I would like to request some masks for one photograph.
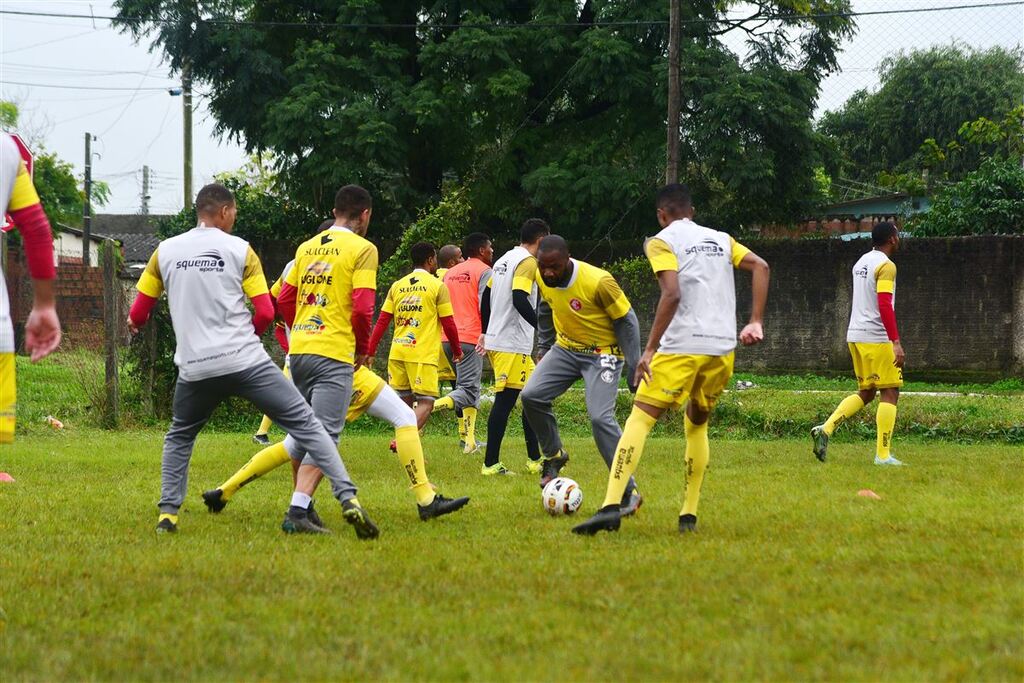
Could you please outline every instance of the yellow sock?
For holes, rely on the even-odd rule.
[[[256,433],[258,435],[267,435],[272,425],[272,420],[268,416],[264,415],[261,422],[259,427]]]
[[[860,411],[865,405],[859,394],[852,394],[843,399],[832,414],[824,424],[824,430],[827,435],[831,436],[840,424]]]
[[[432,412],[436,412],[440,410],[447,410],[454,409],[454,402],[450,396],[446,396],[435,401],[432,408]]]
[[[684,492],[684,502],[680,515],[690,514],[696,515],[702,483],[709,459],[710,453],[708,434],[708,423],[697,425],[693,424],[687,416],[684,420],[686,439],[686,450],[685,454],[686,474]]]
[[[292,460],[282,442],[268,447],[255,454],[250,460],[219,487],[222,491],[222,499],[229,500],[241,487],[266,474],[281,465]]]
[[[478,412],[476,408],[466,408],[463,410],[466,423],[466,433],[465,440],[467,444],[476,444],[475,433],[475,425]]]
[[[617,447],[617,451],[611,467],[605,501],[601,507],[620,504],[630,478],[633,474],[641,457],[646,439],[657,420],[635,406],[625,424],[624,430]]]
[[[426,474],[425,469],[422,446],[416,426],[405,426],[396,428],[395,432],[398,457],[411,483],[411,487],[419,505],[429,505],[433,500],[435,495]]]
[[[886,459],[890,456],[891,442],[896,420],[897,410],[897,406],[889,403],[879,402],[878,409],[876,415],[877,436],[876,447],[876,455],[882,459]]]
[[[467,421],[464,416],[457,416],[457,421],[459,437],[460,441],[465,442],[467,433],[466,429]]]
[[[158,522],[162,521],[166,519],[170,520],[174,525],[178,524],[178,514],[161,513],[158,519]]]

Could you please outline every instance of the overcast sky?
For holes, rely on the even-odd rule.
[[[149,53],[147,44],[137,45],[102,21],[0,15],[0,99],[16,101],[22,109],[22,128],[44,140],[47,147],[82,171],[86,130],[96,135],[94,177],[111,183],[112,197],[104,212],[135,213],[139,212],[143,164],[152,168],[151,213],[172,213],[182,206],[182,100],[168,95],[167,88],[181,84],[156,53]],[[1015,6],[949,10],[942,12],[859,17],[857,35],[845,46],[841,59],[842,72],[827,79],[820,99],[821,109],[835,109],[858,88],[875,88],[877,63],[892,52],[957,41],[980,49],[998,45],[1015,48],[1024,43],[1024,3]],[[195,190],[219,172],[238,168],[246,158],[240,145],[213,136],[214,122],[199,96],[194,117],[194,186]],[[0,9],[51,12],[114,14],[109,0],[0,0]],[[853,0],[856,12],[979,4],[986,0]]]

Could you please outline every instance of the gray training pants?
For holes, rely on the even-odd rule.
[[[476,353],[474,344],[460,343],[463,355],[461,362],[454,363],[450,342],[443,342],[442,347],[446,356],[456,372],[456,388],[447,395],[453,399],[455,410],[461,410],[467,408],[478,408],[480,395],[483,365],[483,357]]]
[[[352,395],[354,366],[334,359],[313,354],[302,354],[289,357],[292,379],[300,394],[309,404],[336,446],[344,426]],[[314,456],[289,434],[283,444],[293,459],[302,459],[302,463],[319,465]],[[345,498],[355,497],[356,487],[349,481],[350,491],[346,492]]]
[[[552,406],[553,400],[567,391],[581,377],[585,384],[585,400],[596,444],[603,459],[610,469],[622,433],[614,415],[619,381],[624,365],[622,359],[609,355],[601,356],[575,353],[555,344],[543,357],[536,367],[521,394],[523,410],[538,438],[543,456],[556,455],[563,446]],[[626,492],[627,496],[635,486],[632,478]]]
[[[338,454],[335,441],[328,433],[294,385],[268,357],[250,368],[237,372],[192,382],[179,379],[175,387],[172,422],[165,438],[162,461],[160,512],[177,514],[185,496],[189,464],[196,437],[220,403],[231,396],[238,396],[248,400],[290,435],[303,451],[309,453],[331,482],[335,497],[342,501],[355,495],[355,488]]]

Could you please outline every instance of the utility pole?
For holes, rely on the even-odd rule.
[[[144,165],[143,170],[141,205],[141,215],[149,215],[150,184],[150,170],[148,165]]]
[[[91,142],[93,137],[91,133],[85,132],[85,141],[84,203],[83,218],[83,264],[86,268],[90,267],[91,235],[91,203],[92,181],[92,161]]]
[[[186,57],[182,67],[183,121],[183,153],[184,161],[183,176],[184,208],[189,211],[192,207],[192,91],[191,63]]]
[[[666,184],[678,183],[679,175],[679,151],[680,103],[679,48],[681,27],[680,16],[680,0],[670,0],[669,48],[668,53],[669,66],[668,71],[668,104]]]

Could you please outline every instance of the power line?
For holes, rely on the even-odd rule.
[[[412,23],[320,22],[294,22],[252,21],[214,18],[199,20],[205,24],[212,25],[262,27],[385,29],[401,30],[438,28],[507,29],[597,28],[636,27],[660,27],[669,25],[667,20],[601,21],[584,24],[577,22],[513,22],[491,23],[438,23],[432,22]],[[722,23],[728,23],[739,26],[745,23],[771,21],[790,21],[837,18],[850,18],[870,16],[940,12],[970,9],[995,8],[1024,6],[1024,0],[1008,0],[1000,2],[987,2],[945,6],[881,10],[795,14],[763,14],[750,17],[691,19],[680,21],[682,25],[712,25]],[[18,10],[0,10],[0,15],[35,16],[69,19],[82,19],[129,23],[119,17],[85,14],[37,12]],[[139,23],[176,24],[176,20],[157,18]]]
[[[130,99],[125,105],[121,112],[110,125],[99,134],[100,138],[108,132],[119,122],[135,100],[137,99],[146,75],[152,70],[154,62],[158,53],[154,52],[146,72],[140,79]]]
[[[30,83],[16,81],[0,80],[0,86],[7,85],[18,85],[30,87],[51,88],[56,89],[79,90],[125,91],[167,91],[168,89],[180,87],[178,84],[169,84],[165,87],[147,87],[143,88],[129,87],[97,86],[79,86],[50,84]]]
[[[91,29],[86,31],[68,36],[56,38],[27,46],[0,51],[0,54],[8,54],[14,52],[22,52],[59,42],[85,36],[96,32],[99,29]],[[9,10],[0,10],[0,13],[7,13]]]
[[[78,68],[45,66],[10,62],[4,61],[0,66],[5,70],[9,69],[19,71],[36,71],[83,74],[83,78],[114,76],[127,75],[140,75],[147,78],[163,79],[168,77],[157,75],[151,75],[151,71],[123,70],[84,69]]]

